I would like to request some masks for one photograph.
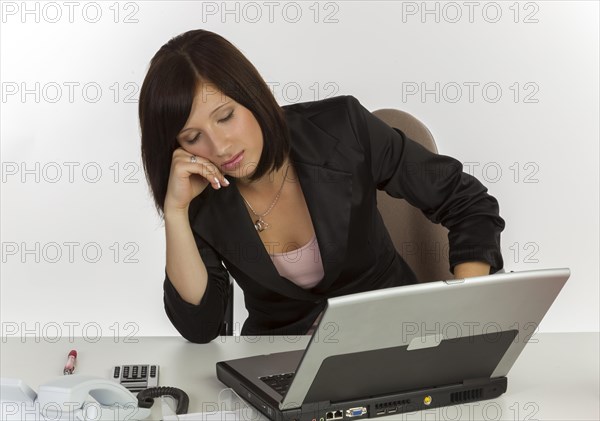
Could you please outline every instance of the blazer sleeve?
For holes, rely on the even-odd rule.
[[[229,301],[229,275],[216,252],[194,232],[195,241],[208,274],[208,280],[205,292],[200,302],[196,306],[182,299],[169,278],[165,267],[164,294],[164,305],[167,316],[173,325],[184,338],[191,342],[200,343],[207,343],[219,336],[224,321],[226,308]]]
[[[503,268],[503,263],[500,244],[500,234],[506,224],[499,214],[499,206],[497,200],[487,193],[487,188],[474,177],[464,172],[462,163],[451,157],[431,152],[405,135],[400,129],[391,127],[364,108],[356,98],[350,96],[350,115],[358,139],[366,153],[370,156],[372,176],[377,188],[385,191],[393,197],[403,198],[412,205],[420,209],[427,218],[435,223],[440,223],[448,229],[450,271],[454,274],[454,267],[461,262],[474,261],[482,261],[491,264],[490,273],[494,273]]]

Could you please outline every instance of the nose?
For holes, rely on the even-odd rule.
[[[231,151],[231,144],[227,137],[220,135],[222,136],[213,136],[213,143],[216,155],[219,157],[224,157],[228,155]]]

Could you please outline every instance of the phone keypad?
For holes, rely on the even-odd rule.
[[[132,392],[138,392],[147,388],[158,386],[158,381],[159,365],[124,365],[120,366],[114,366],[113,379],[118,382]]]

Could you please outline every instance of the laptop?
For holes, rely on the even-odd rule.
[[[558,268],[494,274],[484,276],[395,287],[330,298],[306,349],[217,362],[217,378],[273,421],[331,421],[369,418],[496,398],[507,390],[507,374],[569,277],[569,268]]]

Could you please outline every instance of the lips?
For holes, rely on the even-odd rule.
[[[241,151],[241,152],[234,156],[231,160],[227,161],[221,165],[222,168],[228,170],[233,169],[238,164],[242,161],[244,155],[244,151]]]

